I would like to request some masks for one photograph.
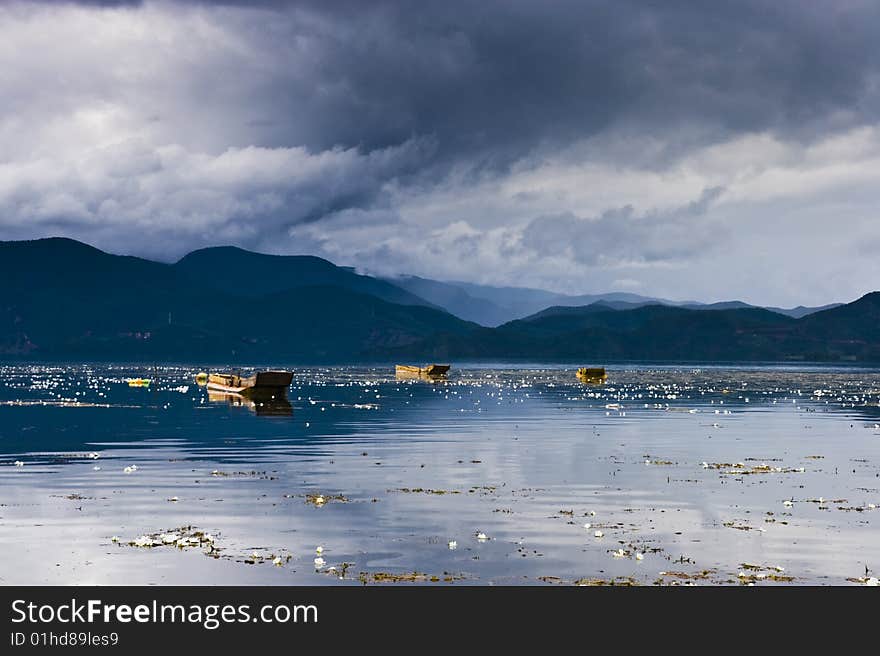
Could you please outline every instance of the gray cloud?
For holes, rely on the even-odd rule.
[[[880,49],[880,5],[870,2],[805,3],[794,0],[697,3],[674,0],[657,4],[624,0],[443,2],[338,2],[78,1],[63,2],[14,1],[0,6],[0,71],[0,239],[66,234],[115,251],[171,258],[198,246],[227,242],[275,252],[315,252],[345,263],[379,269],[406,262],[414,273],[505,283],[547,284],[568,291],[592,291],[616,281],[656,293],[743,295],[743,282],[767,247],[816,284],[799,287],[763,277],[768,302],[821,302],[867,290],[876,268],[868,256],[826,256],[838,292],[815,269],[813,234],[830,220],[852,232],[855,244],[866,242],[880,179]],[[731,276],[699,267],[722,238],[731,257]],[[767,242],[756,248],[747,235],[766,233]]]
[[[239,42],[218,61],[218,48],[204,53],[207,63],[179,71],[194,100],[236,99],[236,104],[249,104],[237,94],[250,91],[249,116],[236,127],[257,145],[304,145],[317,151],[337,146],[372,149],[400,143],[415,135],[436,135],[442,153],[457,159],[463,151],[479,153],[483,165],[503,165],[543,144],[551,146],[597,134],[615,124],[644,129],[698,124],[704,140],[732,133],[770,129],[809,138],[828,129],[876,121],[879,110],[877,80],[880,53],[874,46],[880,25],[880,6],[869,2],[805,3],[796,0],[699,3],[676,1],[653,4],[623,0],[563,0],[550,7],[529,1],[371,2],[369,11],[359,2],[192,2],[100,3],[153,7],[215,23]],[[219,71],[211,64],[234,67]],[[223,118],[243,120],[238,113]]]
[[[702,190],[699,198],[681,207],[638,215],[632,206],[610,209],[593,218],[581,218],[569,213],[557,216],[537,217],[522,231],[522,245],[541,256],[557,256],[563,254],[572,261],[591,266],[614,266],[685,260],[702,256],[724,236],[724,226],[704,219],[709,206],[725,191],[720,186]]]

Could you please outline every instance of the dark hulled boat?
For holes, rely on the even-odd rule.
[[[288,371],[281,371],[272,370],[256,372],[253,376],[245,377],[236,374],[214,373],[208,374],[207,387],[209,391],[237,394],[248,396],[269,396],[281,394],[285,394],[292,381],[293,373]]]

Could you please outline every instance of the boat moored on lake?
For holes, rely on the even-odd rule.
[[[397,378],[418,378],[437,379],[445,377],[450,369],[450,365],[430,364],[424,366],[404,365],[396,365],[395,369]]]
[[[207,386],[209,391],[250,396],[272,397],[285,394],[292,381],[293,373],[289,371],[270,370],[257,372],[253,375],[246,377],[233,373],[208,373]]]
[[[599,383],[604,382],[607,377],[607,373],[604,367],[582,367],[577,370],[576,374],[577,378],[583,382],[592,383]]]

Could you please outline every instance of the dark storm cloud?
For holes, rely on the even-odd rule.
[[[876,91],[879,51],[875,46],[880,30],[880,4],[852,2],[691,2],[565,1],[550,3],[505,1],[469,2],[200,2],[192,0],[173,3],[182,6],[255,8],[278,16],[266,16],[264,63],[275,71],[257,90],[259,145],[302,145],[321,150],[337,145],[373,149],[401,143],[413,135],[436,135],[442,156],[454,159],[463,153],[477,154],[485,165],[502,165],[541,145],[548,147],[597,134],[613,124],[643,130],[696,126],[707,140],[735,132],[771,129],[808,139],[825,130],[876,119],[880,108]],[[308,57],[310,70],[289,74],[289,58]]]
[[[352,252],[372,263],[380,252],[406,252],[422,239],[438,240],[461,252],[456,266],[480,266],[492,253],[535,271],[546,265],[523,256],[553,236],[561,244],[567,229],[615,253],[615,243],[628,234],[623,260],[658,263],[688,260],[704,246],[701,228],[732,203],[754,203],[773,194],[813,194],[823,188],[828,203],[850,157],[873,161],[873,127],[880,119],[880,3],[863,1],[808,3],[798,0],[714,2],[599,0],[440,2],[302,2],[181,0],[33,2],[21,0],[0,6],[0,23],[8,45],[2,56],[4,108],[0,108],[0,237],[39,236],[60,226],[66,234],[126,252],[171,249],[171,255],[218,240],[283,252],[304,244],[342,260]],[[569,259],[573,277],[605,262],[577,251]],[[727,189],[698,213],[685,208],[702,189]],[[837,167],[821,169],[818,155],[802,170],[812,147],[825,143]],[[546,279],[564,280],[563,262]],[[870,190],[875,180],[862,172],[859,184]],[[859,226],[874,200],[860,208]],[[316,227],[305,236],[298,226]]]
[[[182,0],[169,6],[229,9],[237,7],[267,12],[262,27],[264,65],[273,72],[256,88],[254,128],[261,145],[302,145],[321,150],[337,145],[370,149],[399,144],[414,135],[436,135],[442,156],[454,159],[462,153],[477,153],[486,164],[503,164],[541,145],[548,147],[597,134],[613,125],[642,130],[694,126],[708,139],[735,132],[770,129],[808,139],[827,129],[876,120],[879,109],[877,90],[880,24],[880,4],[863,2],[805,3],[800,0],[745,2],[653,2],[564,0],[548,3],[503,0],[478,2],[216,2]],[[291,59],[308,58],[308,70],[290,69]],[[83,2],[87,5],[139,4],[139,2]]]
[[[671,127],[698,127],[708,140],[743,131],[772,130],[809,140],[827,129],[876,120],[878,113],[877,80],[880,26],[880,6],[875,3],[733,2],[585,2],[581,0],[546,3],[526,2],[360,3],[292,2],[264,3],[290,19],[286,29],[275,32],[279,39],[307,40],[311,71],[285,81],[283,60],[278,61],[281,81],[264,99],[297,115],[295,121],[279,120],[269,132],[273,140],[323,149],[336,145],[376,148],[400,143],[413,135],[436,135],[442,156],[454,158],[463,153],[478,154],[486,164],[503,164],[539,146],[549,147],[597,134],[613,125],[647,131]],[[308,14],[316,21],[301,21]]]

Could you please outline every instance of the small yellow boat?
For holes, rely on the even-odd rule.
[[[577,370],[576,374],[577,378],[583,382],[592,383],[601,383],[608,377],[604,367],[582,367]]]
[[[148,387],[152,381],[150,379],[138,378],[128,379],[126,381],[129,387]]]
[[[397,378],[420,378],[437,379],[446,376],[450,368],[450,365],[429,364],[422,367],[410,365],[396,365],[395,370]]]

